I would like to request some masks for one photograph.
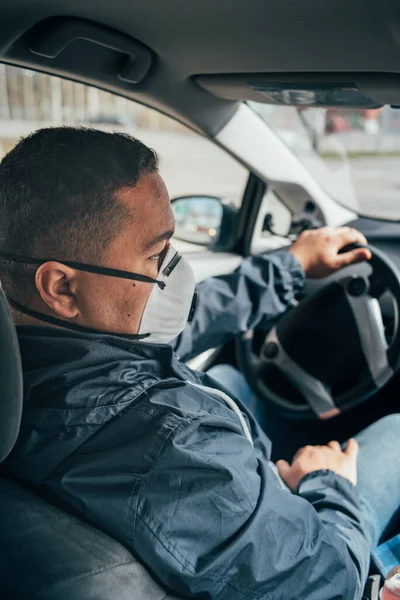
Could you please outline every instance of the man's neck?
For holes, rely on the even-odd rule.
[[[30,316],[24,314],[20,312],[12,307],[10,307],[15,327],[16,326],[49,326],[49,324],[45,322]],[[52,325],[52,327],[59,327],[56,325]]]

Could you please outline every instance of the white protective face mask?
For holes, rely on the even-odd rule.
[[[158,273],[158,279],[154,279],[145,275],[117,269],[77,262],[67,261],[58,261],[72,268],[97,274],[154,284],[143,313],[138,334],[115,334],[134,339],[141,339],[155,343],[168,343],[175,339],[184,329],[187,322],[192,319],[196,304],[195,279],[193,271],[188,262],[170,245]],[[9,303],[18,310],[32,317],[71,329],[90,333],[96,330],[66,322],[57,318],[35,311],[23,306],[9,298]],[[0,250],[0,256],[11,261],[29,264],[42,264],[50,259],[39,259],[11,254]]]
[[[187,323],[192,317],[196,306],[195,278],[193,270],[187,261],[170,245],[159,271],[157,280],[164,283],[164,286],[154,285],[143,312],[138,333],[140,335],[147,335],[143,341],[154,343],[169,343],[177,337],[184,329]]]

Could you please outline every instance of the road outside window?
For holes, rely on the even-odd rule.
[[[399,200],[400,182],[400,110],[385,106],[379,109],[370,110],[334,109],[270,105],[254,102],[250,104],[304,164],[325,190],[340,203],[361,214],[396,220],[400,219],[400,204]]]

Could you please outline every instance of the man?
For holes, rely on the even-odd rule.
[[[361,506],[355,490],[358,443],[352,439],[343,452],[336,441],[324,447],[306,447],[295,456],[292,463],[278,462],[281,479],[270,464],[271,443],[243,405],[208,375],[192,371],[181,361],[232,339],[235,334],[257,326],[266,327],[288,307],[303,284],[304,276],[322,277],[348,264],[369,259],[369,250],[361,249],[339,255],[338,250],[351,242],[367,242],[359,232],[348,228],[326,229],[306,233],[287,251],[246,259],[236,272],[199,284],[197,313],[185,328],[192,305],[194,278],[190,267],[170,246],[174,222],[167,191],[159,174],[155,152],[128,136],[81,129],[60,128],[39,131],[21,142],[1,161],[0,178],[2,279],[17,325],[24,371],[24,414],[20,438],[5,467],[13,476],[30,483],[71,505],[82,517],[125,544],[167,588],[183,595],[226,600],[265,598],[321,600],[359,598],[368,569],[369,545],[374,545],[399,504],[398,468],[387,473],[385,498],[375,490],[377,479],[365,478]],[[373,442],[367,431],[366,452],[379,447],[382,459],[399,451],[399,444],[386,450],[380,439]],[[373,426],[390,433],[399,423],[396,414]]]

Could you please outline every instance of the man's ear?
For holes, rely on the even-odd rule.
[[[70,319],[76,317],[79,311],[77,306],[76,297],[71,290],[71,283],[76,277],[76,270],[72,269],[61,263],[54,261],[50,261],[40,265],[36,272],[35,279],[36,287],[44,303],[61,318]]]

